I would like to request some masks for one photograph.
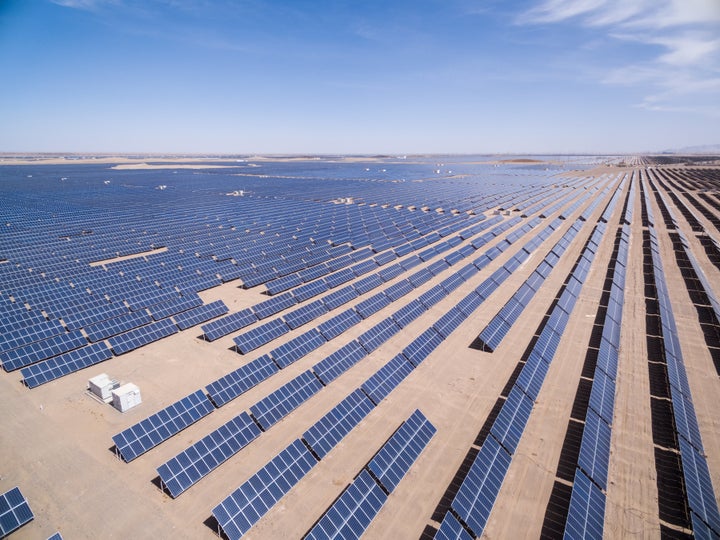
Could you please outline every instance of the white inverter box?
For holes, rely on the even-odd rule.
[[[112,401],[112,391],[120,386],[118,383],[112,379],[107,374],[103,373],[88,379],[88,387],[91,392],[105,402],[108,403]]]
[[[140,404],[141,402],[141,395],[140,390],[134,383],[127,383],[112,391],[113,401],[113,406],[122,413]]]

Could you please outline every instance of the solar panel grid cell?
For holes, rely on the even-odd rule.
[[[270,356],[266,354],[237,369],[209,384],[206,388],[209,395],[215,405],[220,407],[276,373],[280,370]]]
[[[22,369],[23,381],[29,388],[33,388],[79,370],[112,358],[112,353],[104,341],[96,344],[91,344]]]
[[[399,354],[388,362],[362,384],[362,388],[377,406],[387,395],[405,379],[415,367],[406,359],[404,355]]]
[[[4,538],[11,533],[35,518],[34,515],[27,501],[20,491],[18,487],[15,487],[4,493],[0,494],[0,537]]]
[[[323,386],[313,372],[309,370],[302,373],[249,408],[251,412],[263,429],[267,430],[320,390]]]
[[[327,385],[333,380],[346,371],[368,354],[358,341],[353,340],[312,367],[313,370],[323,383]]]

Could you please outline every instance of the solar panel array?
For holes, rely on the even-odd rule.
[[[127,462],[131,461],[203,417],[213,412],[214,407],[203,392],[197,391],[167,407],[112,437],[116,447],[116,452]]]
[[[32,520],[34,516],[27,501],[20,491],[18,487],[16,487],[0,495],[0,537],[4,538],[11,533]]]

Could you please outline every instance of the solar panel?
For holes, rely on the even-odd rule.
[[[315,328],[314,328],[288,341],[269,353],[281,369],[286,367],[326,343],[325,337]]]
[[[578,461],[578,467],[602,489],[607,490],[607,480],[610,451],[611,427],[597,414],[589,408],[586,415]]]
[[[510,454],[514,454],[533,408],[533,401],[517,386],[513,386],[508,397],[502,407],[491,428],[491,432],[495,437]]]
[[[444,339],[435,328],[431,327],[427,329],[416,338],[402,351],[402,355],[412,364],[416,367],[426,359],[429,355]]]
[[[601,370],[596,370],[595,373],[589,400],[589,406],[607,422],[605,423],[612,424],[614,407],[615,391],[615,382]]]
[[[250,478],[211,511],[228,540],[236,540],[240,538],[317,463],[316,459],[305,445],[298,438],[277,455],[264,467]]]
[[[418,298],[423,305],[425,305],[428,310],[437,303],[446,297],[448,293],[438,284],[421,295]]]
[[[78,330],[62,334],[40,341],[28,344],[19,348],[13,349],[0,354],[3,369],[7,372],[13,371],[36,362],[82,347],[88,343],[81,331]]]
[[[48,538],[47,540],[64,540],[59,532],[57,532],[55,533],[49,537]]]
[[[474,537],[469,534],[451,512],[447,512],[444,517],[438,530],[434,537],[437,540],[474,540]]]
[[[677,433],[697,449],[698,452],[704,453],[701,437],[694,408],[692,401],[688,399],[679,392],[675,388],[671,387],[671,391],[673,411]]]
[[[0,537],[5,537],[30,521],[35,518],[27,501],[20,491],[18,487],[15,487],[10,490],[0,495]]]
[[[326,305],[322,301],[318,299],[286,314],[282,317],[285,322],[291,329],[295,329],[319,317],[328,312]]]
[[[445,339],[466,320],[466,315],[457,306],[452,308],[433,324],[434,327],[438,332]]]
[[[114,353],[118,355],[125,353],[178,332],[177,326],[169,319],[164,319],[110,338],[108,342]]]
[[[264,430],[268,429],[324,387],[313,372],[309,370],[302,373],[278,389],[250,407],[250,411]]]
[[[600,490],[581,470],[576,469],[564,536],[566,540],[585,539],[596,539],[601,540],[603,536],[605,505],[605,496]]]
[[[104,341],[83,347],[21,369],[23,381],[29,388],[33,388],[79,370],[112,358],[112,353]]]
[[[418,299],[414,299],[391,315],[396,324],[402,328],[404,328],[413,321],[422,315],[426,310],[426,308]]]
[[[263,319],[280,312],[287,308],[294,306],[298,300],[290,293],[285,293],[275,296],[268,300],[258,303],[251,308],[259,320]]]
[[[153,320],[159,320],[193,308],[201,306],[203,303],[202,299],[195,293],[189,295],[172,301],[159,304],[152,306],[150,310]]]
[[[322,323],[318,327],[318,329],[328,341],[336,337],[348,329],[362,321],[362,319],[353,308],[346,310]]]
[[[249,308],[228,315],[220,319],[206,324],[201,327],[204,333],[205,339],[212,341],[248,326],[258,320],[254,313]]]
[[[389,317],[378,323],[358,337],[357,340],[365,349],[369,354],[376,349],[391,337],[400,331],[400,327],[396,325],[392,318]]]
[[[416,288],[420,287],[422,285],[434,277],[428,269],[424,268],[415,273],[408,277],[408,281]]]
[[[216,406],[220,407],[276,373],[279,369],[270,356],[266,354],[233,371],[217,380],[209,384],[206,388],[211,399]]]
[[[289,332],[290,328],[286,325],[282,319],[277,318],[237,336],[233,340],[238,350],[244,354],[246,354],[255,349],[270,342],[275,339]]]
[[[373,375],[363,383],[361,387],[376,405],[390,393],[413,370],[413,366],[401,353],[392,359],[382,367]]]
[[[384,281],[387,282],[405,272],[405,269],[399,264],[395,264],[380,270],[377,275]]]
[[[162,483],[174,499],[238,452],[261,434],[260,430],[248,413],[243,412],[238,415],[157,468]]]
[[[303,439],[320,459],[324,458],[336,444],[346,436],[376,405],[359,389],[356,389],[306,431],[302,436]]]
[[[198,420],[215,410],[212,404],[200,389],[192,394],[163,409],[116,435],[112,438],[116,446],[117,451],[126,462],[130,462],[142,454],[153,448]]]
[[[436,429],[419,410],[415,410],[411,416],[405,421],[376,454],[368,464],[368,468],[379,481],[389,494],[393,491],[408,471],[435,433]]]
[[[484,442],[466,477],[452,502],[451,507],[456,513],[468,526],[478,538],[482,533],[510,464],[512,458],[493,436],[488,436]]]
[[[390,300],[383,292],[379,292],[371,297],[359,303],[355,307],[355,309],[362,318],[366,319],[390,304]]]
[[[330,288],[334,288],[342,284],[352,280],[356,277],[354,273],[348,268],[335,272],[325,277],[324,280]]]
[[[313,370],[323,383],[327,385],[333,380],[346,371],[368,354],[358,341],[353,340],[312,367]]]
[[[321,280],[317,280],[298,287],[291,291],[292,294],[298,302],[302,302],[308,299],[319,295],[329,290],[328,284]]]
[[[86,327],[84,329],[88,337],[91,342],[97,342],[107,338],[139,327],[152,322],[152,318],[144,311],[125,314],[111,319],[102,321]]]
[[[332,310],[358,297],[357,291],[351,286],[346,286],[323,297],[322,300],[328,308],[328,310]]]
[[[65,327],[57,320],[51,320],[38,323],[31,326],[23,327],[4,334],[0,336],[0,353],[26,345],[30,343],[43,340],[60,334],[65,333]]]
[[[324,539],[356,539],[360,537],[377,514],[387,499],[387,495],[373,479],[367,471],[363,469],[362,471],[319,520],[307,534],[304,538],[309,540]]]
[[[228,309],[222,300],[218,300],[175,315],[174,314],[173,319],[181,330],[187,329],[214,318],[218,317],[227,313]]]

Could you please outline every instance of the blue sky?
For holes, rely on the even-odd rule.
[[[488,153],[641,152],[720,143],[720,0],[417,0],[409,1],[149,0],[1,0],[0,9],[0,151],[256,153]]]

